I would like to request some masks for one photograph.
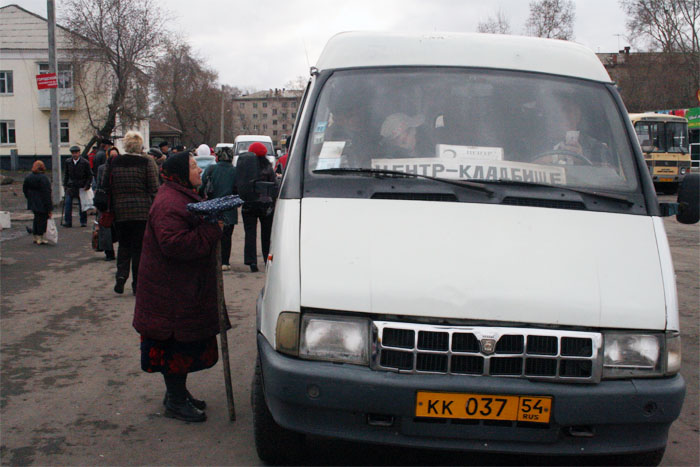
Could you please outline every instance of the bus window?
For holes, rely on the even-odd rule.
[[[668,122],[665,124],[666,128],[668,152],[677,153],[689,153],[689,144],[686,129],[687,125],[685,123],[677,122]]]
[[[664,139],[660,138],[662,131],[661,124],[657,122],[638,122],[635,126],[635,130],[638,136],[640,144],[643,148],[648,147],[653,147],[653,152],[659,152],[664,150],[665,144],[661,144]]]

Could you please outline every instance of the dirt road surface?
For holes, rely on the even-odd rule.
[[[131,328],[134,300],[128,283],[124,296],[112,291],[115,263],[103,261],[104,255],[89,249],[90,228],[59,229],[59,246],[32,246],[30,236],[22,233],[29,220],[13,222],[13,234],[4,231],[1,245],[0,410],[0,457],[3,465],[260,465],[253,442],[250,385],[255,357],[255,299],[264,283],[264,272],[252,273],[242,264],[243,232],[239,225],[234,231],[232,271],[224,273],[226,301],[233,327],[228,333],[237,416],[235,424],[228,422],[221,362],[209,370],[193,374],[188,380],[193,395],[206,399],[208,419],[204,424],[188,424],[163,417],[163,385],[161,377],[140,371],[138,334]],[[666,219],[678,280],[683,336],[683,373],[689,385],[682,416],[672,427],[664,465],[698,465],[698,378],[700,286],[700,227],[679,225],[674,219]],[[546,460],[502,456],[480,457],[463,453],[448,453],[365,446],[313,438],[308,444],[310,454],[305,463],[317,465],[406,464],[543,464]]]

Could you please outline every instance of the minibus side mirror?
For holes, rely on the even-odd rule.
[[[696,173],[692,173],[685,176],[678,190],[678,197],[679,211],[676,217],[679,223],[688,224],[696,224],[700,219],[700,174]]]

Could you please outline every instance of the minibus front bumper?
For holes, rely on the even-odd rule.
[[[297,359],[276,352],[262,334],[258,334],[258,345],[266,403],[275,421],[284,428],[303,433],[356,441],[416,447],[493,452],[560,455],[613,454],[654,451],[665,447],[670,424],[679,416],[685,393],[685,383],[680,374],[669,378],[602,381],[597,384],[572,384],[537,382],[516,378],[402,374],[383,371],[374,371],[367,367]],[[544,395],[553,397],[550,424],[535,426],[519,426],[514,423],[465,422],[450,420],[426,420],[415,417],[416,395],[419,390],[462,393],[511,395]]]

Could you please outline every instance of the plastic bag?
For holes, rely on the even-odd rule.
[[[52,217],[47,220],[47,229],[45,235],[46,240],[51,244],[56,245],[58,241],[58,232],[55,221]]]
[[[94,194],[92,188],[90,188],[87,190],[80,188],[79,190],[79,194],[81,206],[81,211],[86,211],[94,208]]]

